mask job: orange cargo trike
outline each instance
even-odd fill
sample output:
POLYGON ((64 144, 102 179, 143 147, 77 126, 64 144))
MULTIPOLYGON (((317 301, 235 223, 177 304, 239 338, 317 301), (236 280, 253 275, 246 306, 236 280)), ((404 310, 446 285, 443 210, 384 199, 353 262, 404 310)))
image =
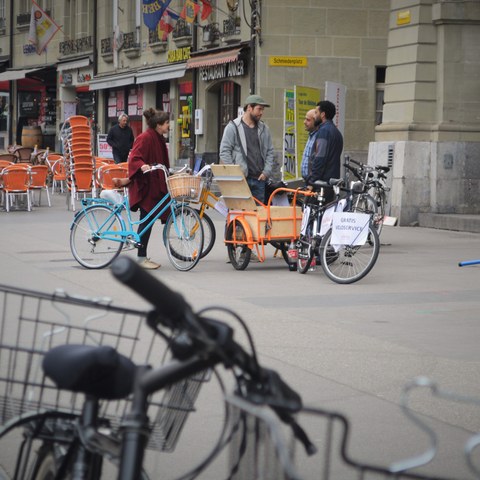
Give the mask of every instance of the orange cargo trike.
POLYGON ((300 232, 302 217, 302 208, 296 205, 296 197, 299 192, 295 190, 286 188, 280 188, 274 191, 266 206, 254 199, 240 166, 236 165, 212 165, 211 167, 222 196, 226 205, 229 210, 226 221, 225 242, 231 263, 236 270, 244 270, 249 264, 253 249, 261 262, 265 262, 265 245, 271 244, 281 252, 283 257, 292 270, 297 266, 294 262, 289 261, 288 254, 289 245, 298 239, 300 232), (275 206, 271 203, 276 196, 284 193, 293 193, 292 206, 275 206))

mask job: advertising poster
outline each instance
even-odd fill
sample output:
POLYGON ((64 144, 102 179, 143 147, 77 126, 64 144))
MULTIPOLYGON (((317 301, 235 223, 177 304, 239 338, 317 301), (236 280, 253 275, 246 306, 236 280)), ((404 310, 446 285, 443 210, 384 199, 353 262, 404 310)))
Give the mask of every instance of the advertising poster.
POLYGON ((284 92, 284 133, 283 156, 283 165, 282 172, 284 181, 294 180, 297 176, 297 170, 295 154, 295 107, 294 90, 290 90, 286 89, 284 92))
POLYGON ((309 109, 314 109, 320 100, 320 90, 315 88, 299 86, 295 86, 295 120, 296 142, 296 161, 298 174, 296 178, 301 178, 301 164, 303 152, 308 138, 308 132, 305 131, 304 122, 305 116, 309 109))

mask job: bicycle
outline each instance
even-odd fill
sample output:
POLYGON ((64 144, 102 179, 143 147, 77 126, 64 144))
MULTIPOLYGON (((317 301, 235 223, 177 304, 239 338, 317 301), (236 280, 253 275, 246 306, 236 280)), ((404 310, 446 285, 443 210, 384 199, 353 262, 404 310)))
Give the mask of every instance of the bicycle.
MULTIPOLYGON (((212 310, 226 311, 231 314, 246 328, 240 318, 227 309, 210 307, 195 313, 179 293, 173 292, 129 258, 121 257, 113 264, 112 271, 117 279, 137 292, 155 307, 151 312, 137 312, 157 335, 164 337, 163 328, 176 333, 169 343, 175 360, 159 368, 137 365, 128 357, 107 346, 92 346, 77 343, 79 336, 66 325, 66 338, 70 338, 70 345, 62 345, 56 340, 47 354, 35 344, 27 345, 14 342, 25 342, 21 335, 16 335, 10 344, 4 339, 0 352, 7 348, 14 355, 22 355, 30 366, 32 357, 43 358, 42 365, 47 377, 38 383, 31 374, 32 369, 10 368, 0 380, 20 387, 5 400, 26 405, 20 418, 11 417, 6 426, 8 430, 31 425, 47 412, 57 428, 47 437, 40 435, 40 429, 36 428, 36 438, 41 444, 31 470, 33 476, 16 477, 31 480, 70 478, 96 480, 100 478, 102 461, 107 455, 119 461, 118 480, 149 479, 142 467, 144 451, 151 441, 158 422, 150 420, 156 392, 180 380, 191 379, 221 364, 234 373, 238 384, 234 395, 227 395, 225 399, 228 412, 225 429, 210 455, 184 478, 194 478, 228 446, 228 478, 299 480, 309 478, 352 478, 338 475, 338 465, 361 478, 443 480, 447 478, 410 471, 431 461, 437 452, 437 437, 409 406, 409 394, 416 388, 427 388, 433 396, 480 405, 480 400, 443 391, 426 378, 417 378, 405 387, 401 405, 408 418, 430 437, 430 446, 423 454, 391 464, 387 467, 354 460, 348 453, 349 421, 340 413, 303 405, 301 397, 284 382, 276 372, 259 365, 251 336, 247 337, 252 350, 248 352, 235 341, 233 329, 224 322, 210 318, 212 310), (132 393, 123 418, 121 429, 100 430, 96 408, 98 401, 107 397, 105 391, 118 398, 132 393), (32 404, 40 408, 46 404, 27 394, 32 389, 41 394, 48 388, 51 395, 44 395, 43 401, 63 395, 67 389, 86 396, 72 420, 55 407, 42 412, 32 412, 27 408, 32 404), (319 463, 314 477, 303 477, 294 461, 293 445, 299 441, 305 448, 305 453, 319 463), (314 428, 316 441, 323 449, 319 452, 294 415, 312 415, 324 424, 319 431, 315 421, 310 420, 308 426, 314 428), (99 370, 105 375, 106 383, 91 381, 98 380, 99 370)), ((43 321, 30 314, 42 310, 36 305, 25 307, 29 300, 44 295, 21 290, 21 299, 2 317, 1 329, 12 318, 14 310, 20 305, 20 321, 36 324, 35 338, 41 338, 43 321)), ((477 434, 470 437, 465 444, 467 465, 477 477, 479 473, 472 454, 479 443, 477 434)), ((176 423, 183 420, 184 406, 171 406, 172 395, 158 407, 176 410, 166 432, 176 431, 176 423)), ((190 392, 182 382, 176 393, 187 397, 188 413, 192 411, 190 392)), ((105 333, 97 327, 88 329, 80 338, 89 338, 105 333)), ((119 348, 125 338, 136 344, 139 334, 123 333, 118 344, 119 348)), ((55 330, 66 322, 53 321, 55 330)), ((11 289, 0 286, 0 291, 11 293, 11 289)), ((90 308, 104 302, 86 303, 90 308)), ((147 356, 147 360, 155 366, 155 359, 147 356)), ((86 300, 76 299, 74 303, 84 304, 86 300)), ((124 321, 123 326, 131 326, 131 321, 124 321)), ((5 427, 0 432, 0 439, 5 433, 5 427)), ((153 345, 150 351, 158 353, 153 345)), ((4 361, 0 367, 6 369, 4 361)))
POLYGON ((363 278, 371 271, 377 260, 380 248, 380 242, 377 232, 372 225, 370 214, 363 217, 362 224, 359 228, 360 233, 352 237, 345 244, 337 244, 334 233, 335 224, 333 222, 335 212, 356 212, 352 207, 353 191, 340 186, 344 183, 342 179, 333 179, 328 182, 317 181, 311 186, 312 192, 306 191, 302 192, 305 196, 301 230, 299 238, 296 243, 297 253, 297 269, 299 273, 304 274, 309 270, 314 260, 318 257, 324 273, 332 280, 341 284, 348 284, 356 282, 363 278), (324 188, 333 188, 337 199, 325 205, 324 188), (347 191, 347 198, 340 201, 340 192, 342 188, 347 191))
MULTIPOLYGON (((18 453, 9 473, 13 480, 49 480, 67 478, 66 468, 74 453, 81 452, 89 466, 89 479, 100 478, 106 457, 117 458, 120 453, 118 437, 121 416, 129 409, 129 385, 111 390, 113 380, 107 373, 109 363, 97 368, 105 374, 96 385, 102 392, 103 403, 99 404, 90 398, 85 403, 78 393, 61 392, 42 375, 41 364, 47 351, 67 343, 70 350, 72 342, 85 348, 98 347, 109 362, 120 360, 115 351, 122 351, 130 360, 122 365, 127 368, 132 361, 141 364, 162 364, 167 351, 164 341, 170 339, 151 334, 147 326, 148 311, 114 306, 111 299, 103 297, 92 298, 68 295, 63 289, 50 294, 19 288, 0 285, 0 376, 0 439, 20 428, 23 434, 18 453), (82 418, 88 419, 81 431, 81 439, 77 427, 82 418)), ((180 383, 151 398, 149 413, 156 419, 151 425, 148 446, 149 450, 166 452, 173 451, 188 416, 192 411, 202 385, 209 380, 207 371, 180 383)), ((76 363, 65 374, 72 380, 78 372, 76 363)), ((93 384, 96 374, 92 372, 86 384, 93 384)), ((7 459, 1 457, 0 464, 7 459)))
POLYGON ((356 161, 346 155, 344 165, 347 175, 346 183, 348 184, 348 172, 352 173, 356 178, 358 182, 353 182, 352 188, 356 193, 352 202, 352 209, 356 211, 373 214, 373 222, 379 236, 381 232, 386 214, 387 194, 390 190, 385 183, 387 178, 385 174, 390 171, 390 167, 378 166, 372 167, 356 161), (356 167, 351 166, 352 162, 356 167))
POLYGON ((203 232, 202 223, 197 211, 186 204, 184 200, 197 196, 200 188, 200 179, 189 175, 182 176, 176 175, 168 176, 168 170, 162 165, 156 165, 150 170, 161 169, 165 174, 169 191, 156 205, 142 221, 132 221, 128 195, 119 203, 99 198, 88 198, 81 200, 82 208, 75 216, 70 227, 70 248, 75 259, 83 266, 90 269, 99 269, 110 265, 125 247, 140 247, 142 234, 169 209, 170 211, 163 233, 168 257, 173 266, 179 271, 188 271, 195 267, 200 259, 203 246, 203 232), (144 230, 139 234, 134 231, 134 226, 146 223, 144 230), (126 214, 126 221, 122 215, 126 214))

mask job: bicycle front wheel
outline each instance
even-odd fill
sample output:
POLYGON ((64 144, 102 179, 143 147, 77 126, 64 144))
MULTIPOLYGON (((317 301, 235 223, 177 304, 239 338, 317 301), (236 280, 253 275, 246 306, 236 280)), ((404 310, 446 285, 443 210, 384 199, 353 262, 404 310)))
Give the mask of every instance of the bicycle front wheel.
POLYGON ((75 217, 71 226, 70 239, 70 245, 71 251, 75 259, 83 266, 90 269, 99 269, 108 266, 120 253, 124 244, 124 238, 121 233, 123 230, 123 222, 119 214, 116 213, 106 206, 100 205, 95 205, 78 213, 75 217))
POLYGON ((335 282, 341 284, 348 284, 356 282, 366 276, 374 266, 377 260, 380 248, 380 243, 378 234, 375 228, 370 224, 369 227, 368 240, 362 245, 339 245, 335 246, 331 245, 332 229, 330 229, 322 239, 320 249, 321 265, 326 275, 335 282))
POLYGON ((169 259, 172 264, 177 270, 184 271, 191 270, 200 260, 204 242, 204 238, 202 222, 198 213, 196 210, 186 205, 179 205, 169 217, 165 226, 164 239, 169 259))

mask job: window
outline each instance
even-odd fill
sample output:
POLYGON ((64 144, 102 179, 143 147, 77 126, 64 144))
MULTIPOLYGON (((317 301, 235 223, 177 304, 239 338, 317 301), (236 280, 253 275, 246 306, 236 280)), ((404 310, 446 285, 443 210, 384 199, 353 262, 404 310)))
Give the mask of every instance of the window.
POLYGON ((240 87, 236 83, 228 81, 229 82, 222 82, 220 96, 221 94, 220 109, 220 130, 218 138, 222 138, 224 129, 229 122, 237 117, 238 113, 238 108, 240 105, 240 87))
POLYGON ((88 36, 92 34, 93 16, 93 0, 67 0, 65 4, 65 11, 64 28, 67 35, 72 39, 77 39, 88 36))
POLYGON ((385 85, 386 67, 377 67, 376 70, 375 100, 375 125, 379 125, 383 122, 383 117, 384 95, 385 85))

